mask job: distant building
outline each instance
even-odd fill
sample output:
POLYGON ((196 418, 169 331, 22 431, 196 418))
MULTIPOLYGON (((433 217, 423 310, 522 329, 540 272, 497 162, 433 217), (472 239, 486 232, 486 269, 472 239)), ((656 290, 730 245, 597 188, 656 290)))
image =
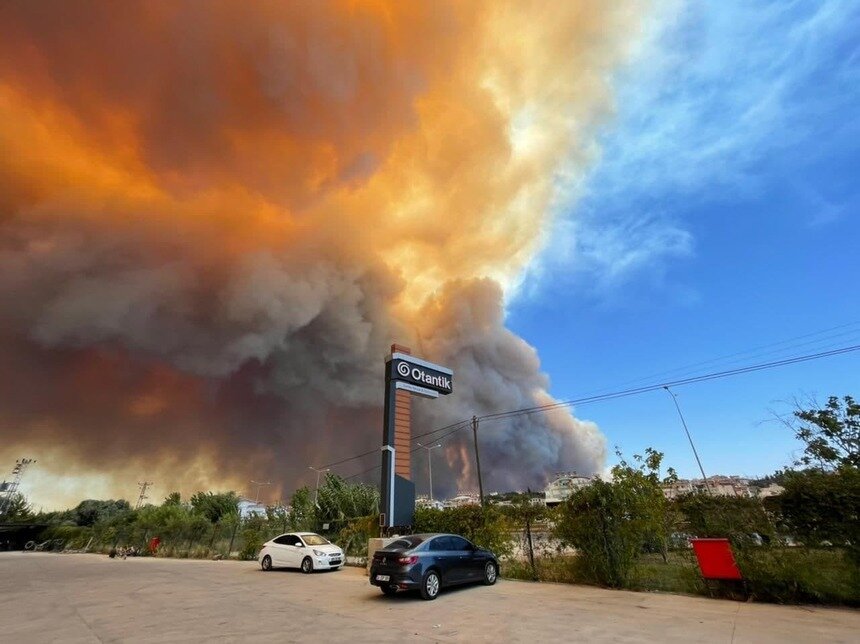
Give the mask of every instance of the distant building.
POLYGON ((707 482, 703 479, 680 479, 662 487, 664 495, 669 499, 673 499, 692 493, 709 493, 717 496, 740 497, 755 497, 754 490, 749 483, 749 479, 736 476, 715 475, 707 478, 707 482))
POLYGON ((478 494, 472 493, 462 493, 455 496, 442 502, 442 507, 445 508, 460 507, 468 505, 480 505, 480 498, 478 494))
POLYGON ((568 498, 576 491, 588 485, 592 482, 593 478, 579 475, 575 472, 557 473, 555 479, 548 484, 544 491, 544 497, 546 505, 550 507, 558 505, 563 502, 568 498))
POLYGON ((266 517, 266 505, 243 497, 240 497, 238 501, 238 507, 240 516, 243 520, 249 518, 252 516, 266 517))
POLYGON ((417 496, 415 501, 416 507, 423 508, 443 509, 443 502, 437 500, 431 500, 428 496, 424 495, 417 496))

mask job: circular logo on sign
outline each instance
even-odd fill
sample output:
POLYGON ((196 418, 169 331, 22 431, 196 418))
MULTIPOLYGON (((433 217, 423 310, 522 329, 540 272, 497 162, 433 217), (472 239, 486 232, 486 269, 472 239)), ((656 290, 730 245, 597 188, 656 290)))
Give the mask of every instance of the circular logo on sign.
POLYGON ((408 363, 404 362, 400 362, 397 366, 397 371, 400 375, 405 377, 409 376, 410 371, 410 367, 408 363))

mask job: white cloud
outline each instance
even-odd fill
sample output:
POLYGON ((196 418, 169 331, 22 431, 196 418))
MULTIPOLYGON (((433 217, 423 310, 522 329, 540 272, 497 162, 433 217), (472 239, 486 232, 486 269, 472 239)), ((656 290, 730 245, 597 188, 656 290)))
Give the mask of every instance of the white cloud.
MULTIPOLYGON (((655 11, 631 62, 616 78, 617 117, 601 139, 601 159, 585 179, 562 178, 568 199, 546 248, 525 279, 520 295, 538 292, 547 276, 575 275, 598 290, 610 289, 647 270, 659 274, 668 261, 692 255, 695 239, 678 213, 695 211, 698 205, 726 194, 755 193, 760 187, 759 166, 775 159, 791 159, 803 145, 802 154, 826 154, 826 147, 806 143, 819 140, 848 146, 860 133, 856 107, 860 93, 860 4, 843 0, 816 2, 715 2, 707 4, 666 0, 655 11)), ((809 223, 820 224, 835 218, 832 207, 809 223)))

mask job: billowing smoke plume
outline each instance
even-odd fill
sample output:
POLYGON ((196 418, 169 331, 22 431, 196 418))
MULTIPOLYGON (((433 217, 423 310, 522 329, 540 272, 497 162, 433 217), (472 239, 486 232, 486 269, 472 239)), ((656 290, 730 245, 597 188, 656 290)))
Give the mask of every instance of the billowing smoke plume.
MULTIPOLYGON (((533 348, 504 328, 504 294, 543 242, 559 177, 589 160, 596 125, 609 110, 607 81, 638 25, 635 13, 619 3, 439 2, 179 2, 164 3, 12 2, 0 4, 0 455, 5 463, 22 454, 37 457, 44 480, 62 486, 33 491, 46 502, 80 494, 87 480, 101 492, 129 495, 141 476, 157 480, 159 489, 246 486, 249 478, 276 480, 273 499, 308 481, 307 467, 373 448, 380 441, 383 357, 393 340, 456 370, 456 393, 441 401, 415 403, 415 433, 471 416, 546 402, 548 384, 533 348)), ((540 485, 555 468, 595 471, 603 459, 603 441, 595 427, 561 411, 487 425, 482 434, 487 486, 500 489, 540 485)), ((445 443, 449 472, 436 474, 439 490, 474 485, 468 434, 445 443)), ((375 463, 372 459, 343 468, 344 475, 375 463)))

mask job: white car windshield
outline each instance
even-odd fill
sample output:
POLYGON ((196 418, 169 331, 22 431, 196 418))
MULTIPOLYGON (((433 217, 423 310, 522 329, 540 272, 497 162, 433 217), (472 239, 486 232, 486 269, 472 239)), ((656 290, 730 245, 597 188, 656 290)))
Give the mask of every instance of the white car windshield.
POLYGON ((322 545, 326 545, 330 543, 329 541, 319 535, 313 534, 311 535, 302 535, 302 538, 308 546, 322 545))

